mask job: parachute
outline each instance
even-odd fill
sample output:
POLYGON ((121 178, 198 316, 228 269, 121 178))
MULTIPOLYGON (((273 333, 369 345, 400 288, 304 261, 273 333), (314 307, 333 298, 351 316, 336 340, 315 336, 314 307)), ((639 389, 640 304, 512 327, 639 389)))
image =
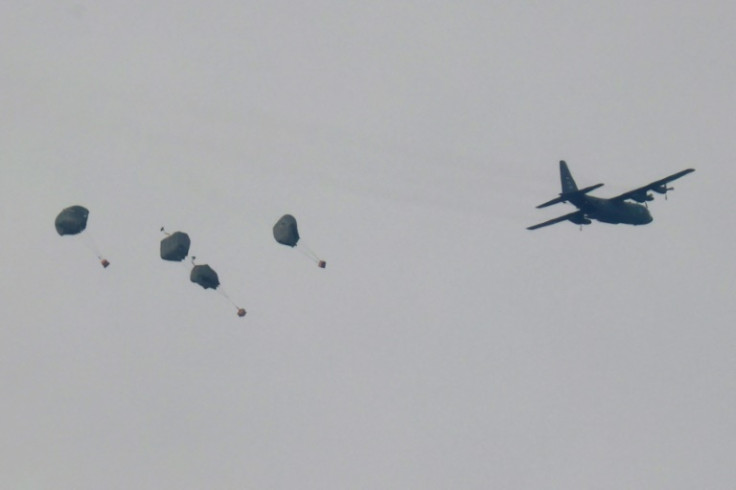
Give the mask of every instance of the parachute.
MULTIPOLYGON (((300 236, 298 231, 296 219, 291 214, 286 214, 277 221, 273 228, 273 233, 274 239, 279 243, 294 248, 300 240, 300 236)), ((304 245, 302 245, 301 250, 306 256, 317 263, 318 267, 322 268, 326 268, 326 262, 320 259, 317 255, 304 245)))
POLYGON ((298 231, 296 219, 292 215, 286 214, 279 219, 273 228, 273 234, 276 241, 281 244, 292 247, 296 246, 300 238, 298 231))
POLYGON ((188 254, 191 242, 189 236, 183 232, 177 231, 161 240, 160 247, 160 255, 163 260, 172 261, 182 261, 188 254))
POLYGON ((217 289, 220 284, 217 274, 209 265, 206 264, 202 265, 195 265, 190 274, 190 281, 198 284, 205 289, 217 289))
MULTIPOLYGON (((75 205, 63 209, 57 216, 55 220, 55 227, 57 232, 60 236, 71 235, 75 235, 79 234, 86 229, 89 212, 87 208, 79 205, 75 205)), ((98 251, 91 238, 92 237, 88 237, 86 243, 88 247, 94 251, 101 264, 105 269, 110 265, 109 261, 102 256, 98 251)))
POLYGON ((56 232, 61 236, 68 235, 75 235, 80 233, 85 230, 89 213, 89 210, 82 206, 76 205, 63 209, 56 218, 55 223, 56 232))

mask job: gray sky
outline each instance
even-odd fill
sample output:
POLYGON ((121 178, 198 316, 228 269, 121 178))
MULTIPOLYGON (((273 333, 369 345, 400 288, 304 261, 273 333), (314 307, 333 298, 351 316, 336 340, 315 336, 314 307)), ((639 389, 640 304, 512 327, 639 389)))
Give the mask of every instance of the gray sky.
POLYGON ((0 282, 0 487, 17 489, 454 488, 731 489, 736 478, 736 347, 732 213, 736 206, 735 89, 736 4, 729 2, 377 2, 119 1, 102 2, 10 1, 0 3, 0 210, 5 267, 0 282), (609 197, 690 166, 698 170, 674 184, 676 192, 649 205, 655 221, 644 228, 595 224, 580 232, 570 222, 530 233, 524 227, 572 211, 568 205, 533 209, 559 192, 558 160, 565 158, 579 184, 607 183, 594 194, 609 197), (219 273, 224 290, 249 312, 243 320, 223 297, 189 283, 187 268, 158 259, 159 226, 190 233, 193 253, 219 273), (303 241, 327 261, 326 271, 271 238, 271 226, 285 212, 297 216, 303 241), (86 236, 59 238, 52 224, 58 211, 79 203, 91 210, 86 236), (103 270, 87 246, 95 243, 113 265, 103 270))

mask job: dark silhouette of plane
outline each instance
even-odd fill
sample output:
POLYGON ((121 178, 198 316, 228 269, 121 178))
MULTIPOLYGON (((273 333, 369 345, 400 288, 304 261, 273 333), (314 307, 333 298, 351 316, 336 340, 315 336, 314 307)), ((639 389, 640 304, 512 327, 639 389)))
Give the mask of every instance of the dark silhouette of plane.
POLYGON ((581 189, 578 189, 565 161, 559 161, 562 191, 558 197, 536 207, 541 208, 566 201, 577 207, 577 211, 528 227, 529 231, 561 222, 568 221, 581 226, 591 224, 593 219, 604 223, 642 225, 650 223, 653 219, 646 205, 647 201, 652 201, 655 197, 648 191, 653 191, 666 196, 667 192, 675 188, 667 187, 668 183, 694 171, 694 169, 686 169, 646 185, 611 198, 600 198, 587 195, 591 191, 604 185, 601 183, 581 189), (637 202, 626 202, 632 200, 637 202))

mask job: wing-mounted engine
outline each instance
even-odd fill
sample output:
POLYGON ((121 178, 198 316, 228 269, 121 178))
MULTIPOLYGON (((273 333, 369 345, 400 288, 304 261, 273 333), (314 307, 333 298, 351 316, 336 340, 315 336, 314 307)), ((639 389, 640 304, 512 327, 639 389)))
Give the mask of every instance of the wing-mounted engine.
POLYGON ((666 200, 667 198, 667 192, 675 189, 673 188, 675 187, 668 187, 666 183, 653 187, 652 190, 660 194, 664 194, 665 198, 666 200))
POLYGON ((654 200, 654 196, 650 193, 649 194, 646 190, 642 190, 640 191, 635 193, 630 196, 631 199, 639 203, 645 203, 649 201, 653 201, 654 200))
POLYGON ((587 218, 584 214, 580 213, 575 213, 574 215, 569 217, 568 220, 575 224, 580 225, 589 225, 593 222, 591 220, 587 218))
POLYGON ((570 216, 568 220, 573 223, 579 225, 581 232, 584 225, 589 225, 593 222, 582 212, 578 212, 570 216))

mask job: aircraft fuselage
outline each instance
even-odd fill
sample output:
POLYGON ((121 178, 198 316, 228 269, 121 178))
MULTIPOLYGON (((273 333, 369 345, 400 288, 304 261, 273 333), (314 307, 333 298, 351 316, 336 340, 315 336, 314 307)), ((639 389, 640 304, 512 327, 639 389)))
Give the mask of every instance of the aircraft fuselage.
POLYGON ((612 224, 619 224, 642 225, 650 223, 653 219, 647 207, 641 204, 623 201, 618 201, 586 195, 581 195, 571 199, 570 202, 585 213, 586 217, 602 222, 612 224))

